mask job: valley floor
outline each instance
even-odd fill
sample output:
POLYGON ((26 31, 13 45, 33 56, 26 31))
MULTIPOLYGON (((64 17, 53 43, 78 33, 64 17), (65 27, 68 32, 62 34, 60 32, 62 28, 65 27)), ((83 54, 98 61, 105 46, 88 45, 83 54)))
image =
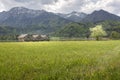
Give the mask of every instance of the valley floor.
POLYGON ((120 78, 120 41, 58 41, 54 42, 50 41, 52 42, 10 42, 0 43, 0 80, 119 80, 120 78))

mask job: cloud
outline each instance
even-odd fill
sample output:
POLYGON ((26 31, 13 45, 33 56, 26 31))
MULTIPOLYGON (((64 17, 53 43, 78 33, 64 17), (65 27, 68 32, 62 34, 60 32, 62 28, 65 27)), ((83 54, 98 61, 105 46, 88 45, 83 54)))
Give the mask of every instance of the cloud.
MULTIPOLYGON (((116 14, 120 15, 120 0, 112 0, 112 2, 107 5, 107 6, 111 7, 112 11, 110 11, 116 14)), ((109 10, 110 10, 110 9, 109 8, 109 10)))
POLYGON ((21 2, 28 2, 32 0, 16 0, 14 1, 21 2))
POLYGON ((39 10, 40 9, 44 9, 51 12, 60 13, 68 13, 73 11, 77 11, 81 12, 90 13, 94 11, 94 10, 98 10, 103 9, 110 12, 115 14, 120 15, 120 4, 119 6, 120 0, 0 0, 0 11, 7 10, 8 10, 13 7, 22 6, 28 8, 39 10))
POLYGON ((0 12, 6 10, 4 5, 0 0, 0 12))
POLYGON ((82 6, 81 11, 88 13, 90 13, 95 10, 100 10, 101 9, 108 10, 106 11, 113 10, 109 7, 111 6, 106 6, 110 3, 111 3, 112 0, 97 0, 95 3, 95 0, 94 1, 88 0, 84 6, 82 6))
POLYGON ((82 6, 84 5, 84 1, 72 0, 58 0, 58 1, 52 4, 45 5, 44 8, 48 10, 49 11, 58 12, 60 12, 63 13, 61 12, 66 13, 73 11, 80 11, 82 6))
POLYGON ((20 6, 25 6, 27 4, 20 3, 13 0, 1 0, 0 3, 1 4, 3 5, 5 10, 8 10, 13 7, 20 6))
POLYGON ((17 2, 22 2, 20 3, 28 2, 26 3, 33 2, 43 4, 50 4, 54 2, 57 2, 59 0, 14 0, 17 2))

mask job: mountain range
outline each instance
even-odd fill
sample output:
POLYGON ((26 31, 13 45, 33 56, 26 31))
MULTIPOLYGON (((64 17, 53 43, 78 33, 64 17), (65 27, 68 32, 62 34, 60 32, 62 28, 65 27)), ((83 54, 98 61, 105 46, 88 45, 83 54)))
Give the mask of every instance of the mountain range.
POLYGON ((100 11, 95 11, 92 13, 87 15, 82 21, 85 22, 97 22, 110 20, 113 21, 119 21, 120 19, 120 17, 116 15, 103 10, 98 10, 100 11))
POLYGON ((83 20, 81 19, 83 19, 88 15, 86 13, 73 11, 73 12, 67 14, 59 13, 57 15, 66 19, 69 20, 76 22, 79 22, 83 20))
POLYGON ((69 24, 70 23, 82 23, 80 22, 84 23, 89 22, 94 23, 102 21, 108 21, 106 20, 113 21, 120 21, 120 17, 116 15, 103 10, 95 11, 93 13, 89 14, 87 14, 83 12, 78 12, 74 11, 70 13, 66 14, 62 13, 56 13, 48 12, 44 10, 34 10, 22 7, 15 7, 13 8, 8 11, 6 11, 0 12, 0 27, 1 25, 3 30, 3 26, 7 26, 7 29, 9 25, 10 28, 14 28, 19 31, 16 32, 23 33, 42 33, 46 34, 47 33, 51 33, 56 31, 60 29, 65 25, 69 24))
POLYGON ((46 10, 35 10, 29 9, 22 7, 16 7, 14 8, 10 9, 12 10, 1 12, 0 15, 0 25, 3 26, 8 26, 21 29, 24 31, 19 30, 22 32, 20 33, 25 32, 35 32, 44 33, 48 32, 46 33, 52 32, 57 29, 58 29, 62 26, 72 21, 66 20, 66 19, 59 16, 53 13, 45 11, 46 10))

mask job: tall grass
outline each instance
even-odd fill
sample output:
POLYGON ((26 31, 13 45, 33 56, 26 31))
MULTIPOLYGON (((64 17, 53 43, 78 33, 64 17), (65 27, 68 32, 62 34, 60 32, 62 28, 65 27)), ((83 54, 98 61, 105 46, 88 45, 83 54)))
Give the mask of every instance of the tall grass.
POLYGON ((120 78, 120 41, 62 41, 64 42, 57 41, 59 42, 25 42, 19 43, 21 42, 0 43, 0 80, 119 80, 120 78))

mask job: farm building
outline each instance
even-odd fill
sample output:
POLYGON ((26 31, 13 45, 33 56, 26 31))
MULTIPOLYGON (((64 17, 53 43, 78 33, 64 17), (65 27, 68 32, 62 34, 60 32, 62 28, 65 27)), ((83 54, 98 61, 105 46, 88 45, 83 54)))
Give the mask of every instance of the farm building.
POLYGON ((43 35, 33 34, 22 34, 17 37, 19 39, 17 40, 21 42, 28 41, 49 41, 49 37, 47 35, 43 35))
POLYGON ((28 34, 22 34, 17 37, 19 42, 20 40, 22 42, 26 40, 24 39, 26 39, 28 34))

